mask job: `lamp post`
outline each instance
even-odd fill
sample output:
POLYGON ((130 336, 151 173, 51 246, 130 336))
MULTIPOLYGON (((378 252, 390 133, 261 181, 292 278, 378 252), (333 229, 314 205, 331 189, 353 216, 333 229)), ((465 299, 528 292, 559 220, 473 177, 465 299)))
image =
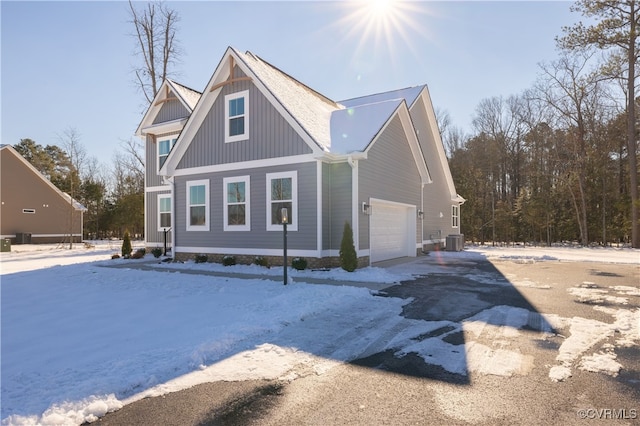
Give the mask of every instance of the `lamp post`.
POLYGON ((283 248, 284 266, 284 270, 283 277, 284 285, 287 285, 287 265, 288 261, 287 260, 287 230, 288 216, 288 212, 287 208, 281 208, 281 214, 283 229, 283 248))

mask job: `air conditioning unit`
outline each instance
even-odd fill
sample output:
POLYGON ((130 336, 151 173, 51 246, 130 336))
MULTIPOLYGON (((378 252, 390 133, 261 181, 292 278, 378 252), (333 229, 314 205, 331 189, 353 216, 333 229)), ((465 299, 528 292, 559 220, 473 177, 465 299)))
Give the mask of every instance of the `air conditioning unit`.
POLYGON ((451 234, 446 237, 446 251, 462 251, 464 247, 464 234, 451 234))
POLYGON ((31 244, 32 234, 30 233, 16 233, 16 244, 31 244))

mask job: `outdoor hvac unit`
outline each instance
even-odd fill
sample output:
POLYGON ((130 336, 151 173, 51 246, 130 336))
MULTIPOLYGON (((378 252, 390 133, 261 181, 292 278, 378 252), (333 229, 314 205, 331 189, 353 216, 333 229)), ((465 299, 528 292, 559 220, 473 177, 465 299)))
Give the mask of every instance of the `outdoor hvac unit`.
POLYGON ((31 240, 32 234, 30 233, 16 233, 16 244, 31 244, 31 240))
POLYGON ((462 251, 464 247, 464 234, 451 234, 446 237, 446 251, 462 251))

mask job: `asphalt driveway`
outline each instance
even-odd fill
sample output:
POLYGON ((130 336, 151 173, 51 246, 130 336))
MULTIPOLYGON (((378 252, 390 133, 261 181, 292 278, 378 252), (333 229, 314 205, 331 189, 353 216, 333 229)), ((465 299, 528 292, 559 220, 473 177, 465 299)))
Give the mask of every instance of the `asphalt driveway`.
MULTIPOLYGON (((192 425, 243 424, 350 424, 585 424, 638 424, 640 413, 640 353, 639 345, 640 266, 581 262, 503 260, 490 262, 479 258, 447 257, 445 262, 433 254, 395 268, 428 268, 432 273, 415 280, 383 289, 379 297, 398 297, 410 300, 402 314, 407 320, 442 321, 442 326, 415 337, 417 351, 399 354, 392 350, 370 353, 350 363, 337 366, 324 373, 302 372, 292 381, 217 382, 198 386, 184 391, 139 401, 100 419, 99 423, 113 425, 136 424, 192 425), (465 367, 453 371, 435 350, 443 344, 465 367)), ((400 328, 389 330, 389 337, 394 332, 403 333, 400 328)))

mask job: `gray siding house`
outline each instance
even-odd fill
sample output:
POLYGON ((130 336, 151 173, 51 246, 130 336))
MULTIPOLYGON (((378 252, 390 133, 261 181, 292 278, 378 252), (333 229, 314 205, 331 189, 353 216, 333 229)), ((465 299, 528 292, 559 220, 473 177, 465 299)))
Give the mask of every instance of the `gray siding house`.
POLYGON ((8 145, 1 145, 0 150, 0 238, 9 238, 13 244, 34 243, 53 243, 70 242, 81 242, 83 233, 83 214, 86 208, 61 191, 54 185, 12 147, 8 145))
POLYGON ((145 205, 146 243, 149 247, 162 246, 167 235, 175 257, 185 259, 204 253, 217 260, 231 254, 243 262, 252 262, 256 256, 270 257, 273 264, 282 263, 282 239, 281 210, 286 207, 288 214, 288 248, 290 256, 305 257, 312 266, 331 266, 337 264, 344 223, 351 224, 360 265, 399 257, 414 256, 431 246, 444 244, 446 235, 459 233, 460 205, 465 201, 456 193, 442 145, 427 87, 419 86, 342 101, 332 101, 250 52, 242 53, 229 46, 202 94, 167 79, 135 132, 146 141, 145 205))

